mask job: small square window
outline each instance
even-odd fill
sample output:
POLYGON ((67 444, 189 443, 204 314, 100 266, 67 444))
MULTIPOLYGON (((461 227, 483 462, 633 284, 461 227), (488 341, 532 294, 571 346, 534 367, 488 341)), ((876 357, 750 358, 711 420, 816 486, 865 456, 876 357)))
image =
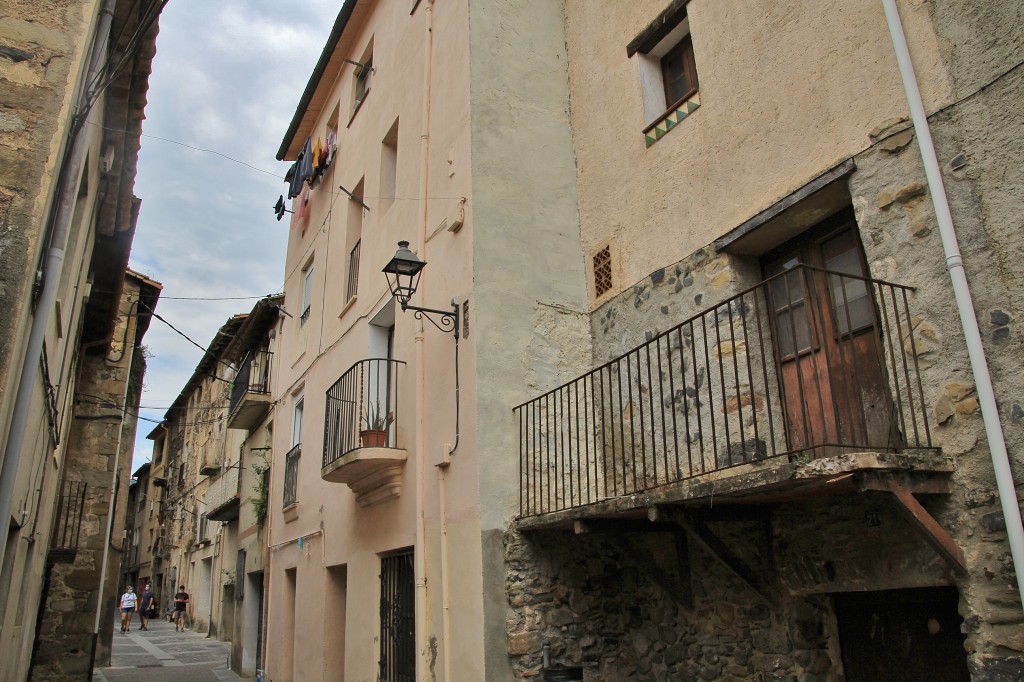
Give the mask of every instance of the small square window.
POLYGON ((369 57, 358 70, 355 83, 355 98, 354 109, 358 109, 370 88, 370 79, 373 68, 372 65, 372 56, 369 57))
POLYGON ((670 108, 675 104, 691 96, 699 89, 693 52, 692 40, 688 34, 674 47, 669 50, 661 60, 661 69, 666 102, 666 108, 670 108))
POLYGON ((685 2, 675 1, 627 45, 627 55, 637 60, 643 98, 644 130, 648 147, 699 107, 699 84, 693 43, 690 34, 690 25, 685 2))
POLYGON ((361 107, 370 91, 375 70, 373 62, 373 55, 374 41, 372 36, 358 59, 344 60, 354 67, 352 86, 352 101, 350 122, 361 107))

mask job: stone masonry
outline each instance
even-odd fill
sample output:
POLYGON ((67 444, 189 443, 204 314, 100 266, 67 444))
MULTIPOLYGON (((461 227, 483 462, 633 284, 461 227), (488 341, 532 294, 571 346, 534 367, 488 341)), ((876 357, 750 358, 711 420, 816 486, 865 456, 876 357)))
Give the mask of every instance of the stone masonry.
MULTIPOLYGON (((731 544, 763 558, 768 547, 775 559, 764 564, 779 592, 768 602, 707 555, 691 551, 694 598, 692 610, 682 607, 621 555, 606 538, 552 531, 506 534, 509 650, 519 679, 537 679, 543 642, 550 641, 553 661, 584 666, 586 680, 836 680, 842 677, 831 592, 951 585, 958 588, 968 664, 973 680, 1011 680, 1024 676, 1024 622, 972 377, 914 133, 906 121, 893 120, 875 131, 847 181, 871 277, 916 287, 909 300, 914 314, 903 351, 917 355, 934 446, 956 459, 950 495, 931 496, 925 505, 965 553, 969 573, 957 578, 883 500, 869 494, 846 495, 826 503, 803 502, 786 504, 771 513, 772 542, 739 523, 721 529, 733 535, 731 544), (881 525, 865 529, 866 514, 881 525)), ((1023 351, 1015 323, 1021 315, 1019 259, 1024 242, 1018 218, 1012 218, 1005 200, 995 206, 995 171, 989 158, 1006 152, 964 123, 987 106, 1005 111, 1009 89, 1022 84, 1024 75, 1013 73, 968 103, 931 117, 940 158, 952 160, 944 172, 989 359, 1017 480, 1022 476, 1021 449, 1024 445, 1024 376, 1019 370, 1023 351)), ((606 362, 762 279, 756 259, 733 256, 706 247, 680 262, 659 270, 592 313, 595 363, 606 362)), ((652 533, 632 540, 646 558, 670 574, 676 570, 671 539, 652 533)), ((1024 132, 1024 119, 1017 108, 1003 118, 1011 129, 1024 132)))

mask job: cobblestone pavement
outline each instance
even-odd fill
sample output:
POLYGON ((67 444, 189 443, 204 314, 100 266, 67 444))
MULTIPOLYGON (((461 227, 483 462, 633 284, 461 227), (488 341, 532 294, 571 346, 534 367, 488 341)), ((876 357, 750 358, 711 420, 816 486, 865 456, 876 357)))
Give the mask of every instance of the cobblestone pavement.
POLYGON ((137 616, 129 633, 120 633, 120 622, 115 623, 111 662, 111 667, 95 669, 92 682, 113 682, 125 680, 145 682, 230 682, 243 680, 227 667, 230 643, 207 638, 205 634, 191 631, 176 632, 173 624, 165 620, 151 619, 148 630, 141 630, 137 616))

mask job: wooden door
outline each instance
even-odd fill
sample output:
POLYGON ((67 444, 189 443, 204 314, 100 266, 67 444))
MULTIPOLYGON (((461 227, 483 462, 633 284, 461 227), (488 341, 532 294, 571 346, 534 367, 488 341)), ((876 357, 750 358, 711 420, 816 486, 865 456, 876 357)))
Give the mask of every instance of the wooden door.
POLYGON ((958 598, 957 589, 950 587, 925 588, 837 594, 833 596, 845 677, 846 682, 968 682, 971 678, 966 664, 965 637, 960 631, 962 620, 957 611, 958 598))
POLYGON ((887 379, 875 300, 876 290, 867 277, 867 267, 852 211, 844 211, 770 253, 763 261, 776 360, 791 452, 816 448, 832 452, 860 449, 891 449, 899 446, 894 419, 894 406, 887 379))

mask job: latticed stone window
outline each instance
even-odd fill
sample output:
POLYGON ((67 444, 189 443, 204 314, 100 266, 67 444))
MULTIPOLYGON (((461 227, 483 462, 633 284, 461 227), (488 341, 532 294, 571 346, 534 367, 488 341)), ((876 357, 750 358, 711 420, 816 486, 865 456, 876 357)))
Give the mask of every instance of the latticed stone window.
POLYGON ((612 288, 612 279, 611 256, 610 247, 606 246, 595 254, 593 258, 593 271, 595 291, 595 297, 599 298, 606 292, 612 288))

